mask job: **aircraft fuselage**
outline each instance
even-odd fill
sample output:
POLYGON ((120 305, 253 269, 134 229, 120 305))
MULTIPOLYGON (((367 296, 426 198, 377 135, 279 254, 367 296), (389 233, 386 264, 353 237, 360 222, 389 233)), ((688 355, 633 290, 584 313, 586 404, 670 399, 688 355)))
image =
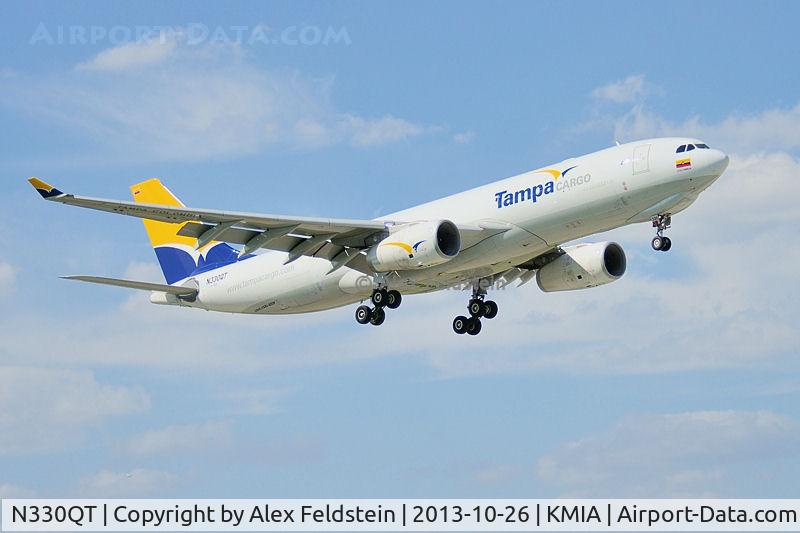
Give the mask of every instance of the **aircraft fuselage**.
MULTIPOLYGON (((458 256, 440 265, 422 269, 397 272, 385 279, 388 286, 406 294, 436 291, 463 281, 492 276, 545 253, 567 242, 630 224, 650 221, 655 215, 680 212, 693 203, 701 192, 715 181, 727 167, 728 157, 716 149, 697 149, 690 152, 676 153, 677 146, 689 143, 702 144, 699 140, 679 138, 660 138, 619 145, 586 155, 570 159, 382 217, 382 220, 412 221, 446 219, 458 224, 498 228, 502 231, 476 242, 464 242, 458 256)), ((331 262, 321 258, 303 257, 284 265, 287 253, 269 252, 193 276, 200 290, 194 302, 183 302, 170 295, 154 293, 151 299, 156 303, 170 303, 225 312, 268 314, 304 313, 343 306, 369 298, 373 288, 374 277, 344 266, 331 272, 331 262)))

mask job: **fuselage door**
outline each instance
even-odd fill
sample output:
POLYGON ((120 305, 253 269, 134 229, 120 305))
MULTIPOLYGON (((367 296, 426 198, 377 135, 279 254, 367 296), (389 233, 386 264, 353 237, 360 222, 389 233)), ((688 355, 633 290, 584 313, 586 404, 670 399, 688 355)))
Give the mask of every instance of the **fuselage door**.
POLYGON ((634 175, 647 172, 649 171, 649 161, 650 143, 645 145, 640 145, 635 147, 633 157, 633 164, 632 166, 634 175))

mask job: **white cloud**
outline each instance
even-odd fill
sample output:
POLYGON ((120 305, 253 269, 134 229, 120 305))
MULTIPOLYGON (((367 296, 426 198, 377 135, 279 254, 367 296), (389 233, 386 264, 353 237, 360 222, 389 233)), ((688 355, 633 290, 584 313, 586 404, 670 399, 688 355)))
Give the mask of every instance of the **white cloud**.
POLYGON ((473 479, 478 483, 484 485, 492 485, 505 484, 514 479, 520 477, 523 473, 520 468, 512 465, 504 464, 494 464, 480 467, 475 470, 473 474, 473 479))
MULTIPOLYGON (((327 324, 352 325, 352 313, 344 309, 319 314, 269 317, 213 313, 151 304, 146 293, 131 293, 122 305, 96 314, 66 315, 53 315, 46 318, 54 329, 71 332, 70 343, 59 342, 55 339, 42 339, 40 334, 26 326, 33 316, 14 316, 0 323, 0 333, 6 334, 8 340, 0 349, 5 359, 20 364, 26 361, 35 361, 39 364, 81 364, 182 369, 187 372, 209 372, 246 373, 267 368, 296 368, 357 359, 372 356, 368 354, 344 354, 330 349, 329 340, 323 333, 308 333, 309 328, 317 329, 327 324), (298 359, 296 350, 302 350, 306 355, 298 359)), ((86 286, 86 290, 103 290, 86 286)))
POLYGON ((83 497, 110 498, 157 497, 175 486, 177 479, 173 474, 158 470, 137 468, 129 472, 116 472, 108 470, 104 470, 80 480, 79 485, 79 492, 83 497))
POLYGON ((32 498, 36 495, 34 491, 9 484, 0 483, 0 499, 7 498, 32 498))
POLYGON ((190 454, 203 454, 221 451, 230 447, 233 443, 232 423, 225 421, 211 421, 203 424, 193 425, 174 425, 158 429, 149 430, 132 438, 126 446, 126 451, 132 455, 141 456, 172 456, 181 457, 190 454))
POLYGON ((331 79, 308 79, 294 71, 264 70, 236 45, 187 46, 157 39, 126 45, 106 51, 74 71, 47 79, 18 76, 0 88, 1 104, 84 137, 101 146, 117 160, 136 153, 136 159, 187 160, 238 156, 276 148, 302 150, 337 144, 370 147, 401 141, 440 130, 387 114, 381 117, 365 117, 337 110, 329 98, 331 79), (146 63, 148 68, 128 68, 146 63))
POLYGON ((304 435, 297 435, 291 436, 284 435, 276 440, 254 439, 244 443, 237 447, 237 455, 227 456, 230 461, 240 463, 245 463, 249 465, 272 465, 276 466, 297 465, 308 465, 318 463, 324 460, 326 447, 324 443, 314 436, 304 435))
POLYGON ((402 119, 388 115, 378 119, 366 119, 351 115, 345 115, 342 120, 343 128, 347 132, 351 143, 356 146, 371 146, 404 140, 422 133, 425 129, 402 119))
POLYGON ((780 225, 797 223, 800 219, 800 206, 796 200, 800 194, 800 159, 786 153, 775 152, 746 155, 733 154, 728 171, 702 196, 702 223, 697 230, 705 232, 716 231, 713 225, 713 221, 722 219, 728 215, 730 209, 735 209, 736 213, 731 222, 737 226, 741 226, 747 236, 755 231, 767 231, 780 230, 780 225))
POLYGON ((173 36, 163 33, 158 37, 124 44, 102 51, 90 60, 77 66, 77 70, 100 71, 117 71, 135 69, 161 63, 167 59, 174 53, 177 44, 173 36))
MULTIPOLYGON (((122 303, 95 313, 72 314, 39 309, 33 314, 18 312, 0 321, 0 334, 5 340, 0 346, 0 355, 7 364, 28 365, 86 365, 167 368, 199 373, 208 372, 247 373, 267 368, 292 368, 313 366, 373 357, 370 353, 342 353, 330 349, 326 326, 353 327, 351 312, 343 309, 305 315, 265 316, 204 312, 199 310, 152 305, 146 292, 84 285, 84 291, 116 291, 122 303), (34 321, 46 321, 52 331, 70 331, 70 341, 65 343, 55 336, 43 336, 28 325, 34 321), (297 348, 305 351, 304 357, 296 357, 297 348)), ((254 390, 234 391, 223 399, 229 404, 230 414, 266 414, 275 409, 275 402, 286 390, 254 390)), ((163 283, 163 276, 154 262, 131 262, 120 277, 163 283)))
POLYGON ((107 385, 97 382, 92 372, 36 368, 12 367, 0 367, 0 453, 27 453, 62 449, 80 437, 83 429, 108 418, 143 412, 149 408, 151 401, 145 392, 137 388, 107 385))
MULTIPOLYGON (((308 315, 264 316, 247 316, 152 305, 146 293, 134 292, 119 306, 101 312, 76 315, 50 315, 46 319, 54 330, 71 331, 71 342, 41 348, 41 335, 29 327, 31 316, 16 316, 0 323, 0 334, 4 335, 5 342, 0 351, 7 360, 19 365, 27 361, 43 365, 57 364, 169 368, 195 373, 219 372, 245 374, 265 369, 280 369, 317 366, 378 357, 367 350, 344 353, 331 349, 329 335, 353 326, 352 313, 346 308, 308 315), (297 358, 298 350, 305 354, 297 358)), ((231 400, 231 410, 251 409, 263 411, 268 408, 268 397, 231 400)), ((113 290, 86 286, 85 291, 113 290)))
POLYGON ((745 465, 797 454, 800 443, 800 424, 793 419, 768 411, 698 411, 675 414, 634 416, 624 419, 605 431, 562 445, 554 452, 540 459, 537 466, 537 474, 540 479, 568 496, 595 497, 692 497, 732 496, 726 484, 738 475, 745 465))
POLYGON ((162 272, 156 262, 144 262, 134 261, 129 264, 124 273, 123 278, 133 280, 154 282, 155 283, 164 283, 164 277, 162 272))
POLYGON ((458 144, 468 144, 472 142, 476 137, 476 133, 471 130, 457 133, 453 136, 454 143, 455 142, 458 144))
POLYGON ((225 395, 225 399, 233 405, 233 414, 242 415, 266 415, 275 413, 279 410, 276 404, 278 400, 289 392, 287 389, 238 389, 231 391, 225 395))
POLYGON ((610 83, 604 86, 596 88, 592 91, 593 98, 617 103, 624 103, 633 101, 638 99, 646 94, 647 86, 644 75, 633 75, 621 80, 610 83))
POLYGON ((645 105, 636 105, 629 111, 614 121, 616 139, 627 141, 644 138, 662 136, 694 136, 726 151, 744 154, 751 154, 762 152, 792 151, 800 148, 800 103, 791 108, 782 109, 778 108, 748 115, 737 114, 731 115, 716 123, 703 121, 700 117, 691 117, 682 122, 670 121, 650 110, 645 105))
POLYGON ((1 293, 13 287, 15 283, 16 277, 16 270, 10 263, 0 260, 0 293, 1 293))

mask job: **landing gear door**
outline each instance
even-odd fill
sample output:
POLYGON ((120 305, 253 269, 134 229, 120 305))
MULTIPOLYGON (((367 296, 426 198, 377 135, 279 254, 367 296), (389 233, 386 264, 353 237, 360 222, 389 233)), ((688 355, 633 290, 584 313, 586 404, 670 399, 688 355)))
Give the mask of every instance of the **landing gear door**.
POLYGON ((633 157, 633 164, 632 166, 634 175, 644 173, 649 171, 649 160, 650 144, 645 145, 640 145, 635 147, 633 157))

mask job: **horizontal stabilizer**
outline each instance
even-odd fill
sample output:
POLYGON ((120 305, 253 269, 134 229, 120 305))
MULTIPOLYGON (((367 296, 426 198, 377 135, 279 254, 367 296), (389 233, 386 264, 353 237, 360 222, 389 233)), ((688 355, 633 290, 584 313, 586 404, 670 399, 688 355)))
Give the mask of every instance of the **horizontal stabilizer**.
POLYGON ((77 275, 79 276, 63 276, 61 279, 74 280, 109 285, 136 289, 163 292, 186 298, 196 296, 198 292, 196 288, 169 285, 154 283, 103 277, 77 275))

